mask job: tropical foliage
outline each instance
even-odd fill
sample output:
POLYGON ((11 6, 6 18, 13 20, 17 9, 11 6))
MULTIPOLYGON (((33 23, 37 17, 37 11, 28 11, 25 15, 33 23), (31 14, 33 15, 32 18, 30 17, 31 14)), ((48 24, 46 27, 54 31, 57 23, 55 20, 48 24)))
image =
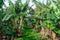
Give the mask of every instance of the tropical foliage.
POLYGON ((9 1, 9 6, 7 7, 4 3, 5 10, 3 7, 2 9, 3 2, 0 2, 0 11, 1 9, 0 14, 1 12, 0 19, 0 24, 2 31, 3 34, 6 35, 17 37, 20 37, 15 40, 49 40, 47 39, 53 40, 57 40, 58 39, 59 40, 59 38, 57 38, 57 34, 60 35, 60 3, 59 5, 60 1, 58 0, 45 0, 47 1, 45 5, 44 1, 42 4, 39 0, 37 1, 38 0, 33 0, 31 1, 35 4, 30 7, 29 4, 30 0, 25 0, 27 1, 23 4, 21 0, 17 0, 14 5, 10 0, 9 1), (32 7, 35 5, 37 7, 33 9, 32 7))

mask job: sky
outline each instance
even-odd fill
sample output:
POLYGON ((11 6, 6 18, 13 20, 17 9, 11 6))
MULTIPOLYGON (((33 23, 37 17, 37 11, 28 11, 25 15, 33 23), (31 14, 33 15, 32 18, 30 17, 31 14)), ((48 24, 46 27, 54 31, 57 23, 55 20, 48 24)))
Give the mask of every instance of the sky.
MULTIPOLYGON (((25 3, 26 1, 27 0, 22 0, 22 3, 25 3)), ((8 0, 5 0, 5 3, 8 4, 8 0)), ((16 0, 10 0, 14 3, 15 3, 16 0)), ((32 3, 32 0, 29 1, 32 3)))
MULTIPOLYGON (((31 1, 33 0, 30 0, 29 6, 33 5, 32 9, 33 8, 35 8, 35 6, 33 2, 31 1)), ((5 0, 4 3, 7 5, 5 6, 9 6, 8 0, 5 0)), ((44 1, 44 4, 46 4, 46 0, 39 0, 40 2, 44 1)), ((22 0, 22 3, 25 3, 26 1, 27 0, 22 0)), ((15 3, 16 0, 10 0, 14 3, 15 3)))

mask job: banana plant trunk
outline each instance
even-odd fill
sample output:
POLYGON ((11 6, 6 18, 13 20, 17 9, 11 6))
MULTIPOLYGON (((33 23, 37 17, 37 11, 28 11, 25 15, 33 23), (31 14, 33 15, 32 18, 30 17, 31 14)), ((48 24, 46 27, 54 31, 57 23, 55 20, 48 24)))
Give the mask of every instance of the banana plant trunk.
POLYGON ((17 32, 17 34, 18 32, 17 37, 21 37, 22 35, 22 30, 21 32, 22 28, 22 25, 23 17, 20 17, 20 22, 17 32))

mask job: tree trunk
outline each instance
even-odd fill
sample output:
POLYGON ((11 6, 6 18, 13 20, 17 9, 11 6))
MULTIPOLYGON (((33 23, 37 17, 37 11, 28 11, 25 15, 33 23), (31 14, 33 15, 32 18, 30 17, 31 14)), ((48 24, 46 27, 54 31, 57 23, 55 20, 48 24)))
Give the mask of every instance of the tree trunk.
POLYGON ((24 18, 20 17, 20 24, 17 30, 17 37, 21 37, 22 35, 22 31, 21 33, 22 27, 22 23, 23 19, 24 18))

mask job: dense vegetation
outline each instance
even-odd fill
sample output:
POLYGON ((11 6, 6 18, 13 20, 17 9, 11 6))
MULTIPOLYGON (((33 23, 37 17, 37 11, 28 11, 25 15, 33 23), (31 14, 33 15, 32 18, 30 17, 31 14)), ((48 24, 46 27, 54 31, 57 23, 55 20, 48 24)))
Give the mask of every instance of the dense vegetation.
POLYGON ((33 8, 33 4, 30 8, 29 4, 30 0, 26 0, 26 2, 24 4, 20 1, 22 0, 18 0, 14 3, 16 4, 14 4, 9 0, 9 6, 8 7, 4 4, 3 4, 3 0, 1 0, 0 3, 0 28, 2 32, 0 32, 4 35, 12 36, 17 40, 59 40, 60 36, 60 1, 58 0, 47 0, 46 4, 43 3, 45 2, 42 3, 38 0, 39 1, 35 0, 32 0, 32 1, 36 7, 36 8, 33 9, 32 6, 33 8), (2 8, 3 5, 4 5, 5 8, 2 8))

